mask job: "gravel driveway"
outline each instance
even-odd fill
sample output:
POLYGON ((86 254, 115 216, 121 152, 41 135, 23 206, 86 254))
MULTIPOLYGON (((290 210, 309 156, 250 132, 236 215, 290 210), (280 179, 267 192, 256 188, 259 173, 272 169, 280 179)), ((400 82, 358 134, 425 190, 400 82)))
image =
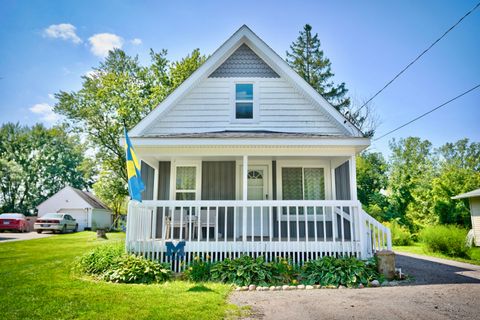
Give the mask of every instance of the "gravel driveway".
POLYGON ((19 241, 24 240, 28 240, 42 238, 53 236, 54 234, 50 232, 38 234, 37 232, 33 232, 24 233, 20 233, 6 232, 0 233, 0 243, 5 242, 19 241))
POLYGON ((232 303, 243 306, 251 306, 252 312, 251 318, 262 319, 390 319, 480 319, 480 266, 454 262, 447 260, 402 253, 397 255, 397 267, 401 267, 403 272, 415 277, 415 282, 395 287, 368 288, 362 289, 325 289, 304 291, 244 292, 234 292, 230 298, 232 303))

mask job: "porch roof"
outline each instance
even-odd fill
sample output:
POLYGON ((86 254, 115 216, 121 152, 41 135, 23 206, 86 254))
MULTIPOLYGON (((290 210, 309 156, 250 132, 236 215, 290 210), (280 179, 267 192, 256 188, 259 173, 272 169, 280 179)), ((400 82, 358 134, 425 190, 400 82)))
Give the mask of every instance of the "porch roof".
MULTIPOLYGON (((146 135, 142 137, 149 138, 288 138, 309 138, 314 139, 323 138, 346 139, 352 139, 352 136, 347 136, 329 135, 317 133, 284 132, 268 131, 263 130, 241 131, 228 130, 224 131, 211 132, 191 133, 182 133, 166 134, 146 135)), ((362 139, 364 137, 354 137, 362 139)))

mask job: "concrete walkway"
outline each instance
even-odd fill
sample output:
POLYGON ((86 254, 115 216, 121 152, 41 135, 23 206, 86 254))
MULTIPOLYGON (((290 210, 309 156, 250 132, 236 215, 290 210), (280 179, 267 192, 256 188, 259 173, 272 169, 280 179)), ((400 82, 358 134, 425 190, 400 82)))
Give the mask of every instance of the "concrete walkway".
POLYGON ((234 292, 231 297, 231 302, 243 306, 250 306, 253 312, 250 318, 257 319, 386 319, 480 319, 480 266, 447 260, 416 255, 399 253, 397 257, 397 266, 402 268, 403 272, 415 278, 414 282, 396 287, 367 288, 363 289, 325 289, 304 291, 244 292, 234 292))

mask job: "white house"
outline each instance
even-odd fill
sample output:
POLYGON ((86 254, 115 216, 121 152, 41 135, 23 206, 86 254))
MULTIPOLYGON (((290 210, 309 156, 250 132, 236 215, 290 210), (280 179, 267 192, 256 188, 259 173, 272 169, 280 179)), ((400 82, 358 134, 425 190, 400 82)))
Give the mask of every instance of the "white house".
POLYGON ((474 235, 475 245, 480 247, 480 188, 475 190, 452 197, 452 199, 469 199, 470 210, 471 218, 472 228, 474 235))
POLYGON ((142 204, 130 202, 128 211, 127 238, 127 249, 161 261, 165 261, 165 243, 174 240, 185 240, 186 263, 195 255, 204 254, 215 260, 246 254, 263 255, 270 259, 277 256, 287 256, 299 262, 325 255, 352 255, 364 258, 370 257, 376 250, 390 248, 390 231, 364 212, 357 198, 356 184, 355 155, 369 146, 370 141, 307 83, 279 56, 246 26, 242 26, 190 77, 128 133, 140 160, 142 176, 146 186, 142 204))
POLYGON ((77 222, 79 227, 78 230, 82 231, 86 229, 109 228, 112 224, 112 214, 108 207, 92 194, 69 186, 67 186, 37 206, 38 214, 39 218, 48 213, 56 212, 61 213, 69 213, 77 222))

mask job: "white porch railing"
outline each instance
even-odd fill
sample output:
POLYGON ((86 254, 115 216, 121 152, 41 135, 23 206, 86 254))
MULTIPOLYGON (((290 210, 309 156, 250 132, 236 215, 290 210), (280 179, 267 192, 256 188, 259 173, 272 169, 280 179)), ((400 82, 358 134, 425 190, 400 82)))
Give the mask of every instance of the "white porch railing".
POLYGON ((255 256, 263 255, 269 261, 279 256, 287 257, 298 264, 327 255, 334 256, 355 256, 361 258, 371 257, 375 251, 392 248, 389 230, 362 210, 360 202, 347 200, 314 200, 310 201, 288 200, 256 201, 231 200, 219 201, 202 200, 200 201, 158 201, 130 202, 128 208, 126 246, 127 250, 163 262, 168 262, 172 259, 166 256, 166 241, 185 241, 185 255, 182 259, 185 264, 176 263, 178 269, 183 265, 188 264, 194 256, 200 255, 211 261, 237 257, 244 254, 255 256))

